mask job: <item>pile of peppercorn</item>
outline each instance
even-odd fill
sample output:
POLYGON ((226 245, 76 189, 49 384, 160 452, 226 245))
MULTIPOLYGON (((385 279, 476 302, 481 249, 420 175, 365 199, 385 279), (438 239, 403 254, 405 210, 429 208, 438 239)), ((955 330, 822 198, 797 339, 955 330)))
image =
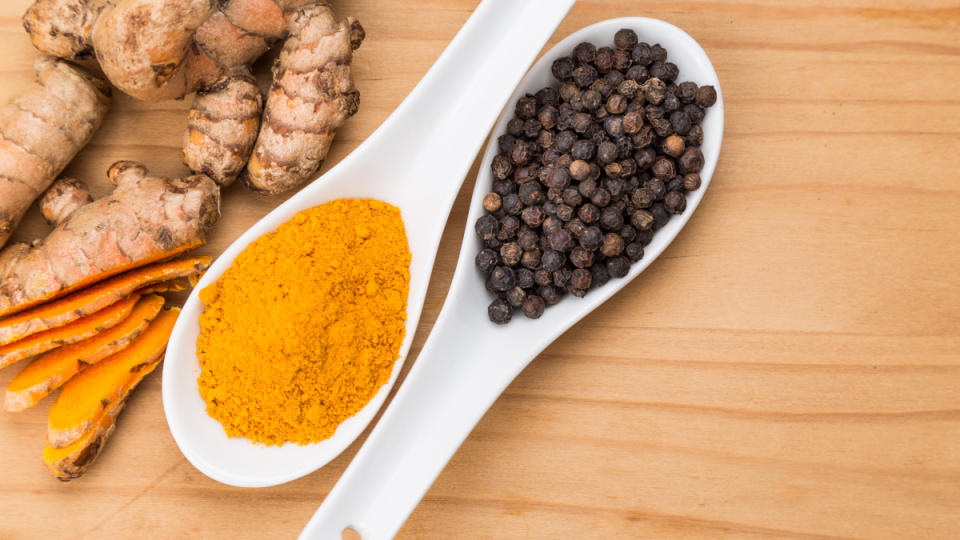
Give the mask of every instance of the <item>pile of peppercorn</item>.
POLYGON ((497 296, 487 309, 491 322, 507 324, 518 307, 528 318, 540 318, 546 306, 555 304, 567 293, 580 297, 613 278, 626 277, 631 263, 640 260, 654 232, 686 208, 686 191, 699 189, 704 158, 699 147, 704 140, 700 123, 717 98, 715 88, 688 82, 675 83, 679 70, 659 44, 639 43, 635 31, 621 28, 614 36, 614 48, 582 43, 575 47, 571 56, 561 57, 552 64, 552 73, 560 83, 519 99, 506 133, 498 138, 499 153, 492 159, 493 189, 482 199, 485 213, 474 225, 485 246, 474 261, 486 278, 486 288, 497 296))

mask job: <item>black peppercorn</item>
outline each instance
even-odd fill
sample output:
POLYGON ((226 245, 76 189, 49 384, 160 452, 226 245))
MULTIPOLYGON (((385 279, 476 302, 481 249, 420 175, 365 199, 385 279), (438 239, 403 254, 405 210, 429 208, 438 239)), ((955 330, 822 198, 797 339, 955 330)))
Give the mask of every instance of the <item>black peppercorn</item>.
POLYGON ((491 322, 500 325, 507 324, 511 320, 513 310, 509 303, 503 298, 497 298, 488 306, 488 316, 491 322))
MULTIPOLYGON (((592 119, 588 113, 581 112, 575 114, 571 122, 571 126, 574 131, 581 134, 586 133, 592 124, 592 119)), ((575 143, 574 148, 577 147, 575 143)))
POLYGON ((701 179, 699 173, 689 173, 683 177, 683 188, 688 191, 692 191, 696 190, 700 187, 701 183, 701 179))
POLYGON ((664 202, 666 210, 672 214, 680 214, 686 209, 686 199, 682 192, 676 191, 669 191, 665 197, 664 202))
POLYGON ((592 281, 591 273, 587 270, 582 268, 578 268, 574 270, 573 269, 569 283, 573 288, 578 289, 585 290, 590 288, 592 281))
POLYGON ((519 215, 523 209, 523 205, 516 193, 510 193, 502 197, 502 207, 508 215, 519 215))
POLYGON ((523 251, 516 242, 506 242, 500 248, 500 257, 503 264, 511 267, 517 265, 520 261, 523 251))
POLYGON ((715 88, 713 86, 707 85, 697 89, 695 99, 697 105, 705 108, 710 107, 716 103, 717 95, 715 88))
POLYGON ((685 138, 685 141, 688 146, 698 146, 702 145, 704 135, 701 126, 697 125, 693 125, 690 129, 685 138))
POLYGON ((662 199, 666 192, 666 188, 664 183, 661 179, 653 178, 644 183, 644 187, 648 189, 653 193, 656 200, 662 199))
POLYGON ((593 264, 594 258, 593 252, 581 246, 576 246, 571 251, 569 257, 571 264, 578 268, 587 268, 593 264))
POLYGON ((523 205, 529 206, 541 204, 545 201, 545 196, 538 183, 534 182, 519 185, 518 196, 523 205))
POLYGON ((509 215, 502 216, 499 221, 499 231, 497 235, 497 239, 503 242, 514 238, 520 226, 520 222, 516 217, 509 215))
POLYGON ((622 237, 615 233, 608 233, 603 235, 603 240, 600 249, 601 254, 607 257, 613 257, 620 254, 623 250, 624 244, 622 237))
POLYGON ((579 139, 573 145, 571 151, 571 157, 576 160, 591 160, 594 156, 596 147, 593 142, 585 139, 579 139))
POLYGON ((621 212, 612 206, 604 208, 601 212, 601 216, 599 221, 602 228, 605 230, 611 231, 620 229, 623 225, 623 218, 621 212))
POLYGON ((563 223, 554 215, 548 215, 544 220, 542 227, 543 233, 548 236, 554 232, 563 228, 563 223))
POLYGON ((532 145, 523 141, 518 140, 514 145, 510 157, 512 162, 516 165, 522 165, 527 163, 532 158, 533 154, 532 145))
MULTIPOLYGON (((602 207, 606 206, 610 203, 611 199, 611 195, 606 189, 600 188, 594 194, 591 198, 591 203, 596 207, 599 213, 598 207, 602 207)), ((599 219, 599 214, 597 218, 599 219)))
POLYGON ((539 134, 542 128, 539 120, 535 118, 532 118, 524 121, 523 135, 528 139, 532 139, 536 138, 539 134))
POLYGON ((662 203, 655 203, 649 210, 654 217, 653 229, 655 230, 664 226, 670 220, 670 215, 667 211, 662 203))
POLYGON ((514 270, 506 266, 496 266, 489 275, 489 283, 492 288, 497 291, 503 292, 515 286, 516 286, 516 278, 514 270))
POLYGON ((565 229, 560 229, 549 233, 549 242, 552 249, 561 252, 567 252, 573 245, 573 239, 571 234, 565 229))
POLYGON ((528 95, 518 99, 515 109, 516 116, 523 119, 528 119, 533 118, 536 114, 536 99, 533 97, 528 95))
POLYGON ((577 138, 574 132, 570 130, 563 130, 557 134, 554 140, 554 148, 561 152, 566 152, 570 151, 577 138))
POLYGON ((491 239, 495 239, 499 229, 499 221, 493 216, 488 214, 483 216, 476 221, 475 228, 476 232, 483 240, 491 239))
POLYGON ((521 220, 531 228, 536 228, 541 226, 546 216, 542 206, 531 206, 523 209, 521 213, 521 220))
POLYGON ((564 153, 559 156, 556 161, 555 166, 557 167, 569 169, 569 166, 573 160, 569 153, 564 153))
POLYGON ((688 147, 678 160, 680 172, 685 174, 690 173, 699 173, 704 164, 704 156, 698 147, 688 147))
POLYGON ((537 319, 542 316, 545 309, 545 303, 542 297, 535 295, 527 295, 522 304, 522 310, 525 316, 531 319, 537 319))
POLYGON ((645 187, 641 187, 633 192, 631 195, 631 203, 638 209, 648 208, 657 199, 653 191, 645 187))
POLYGON ((678 135, 670 135, 662 142, 661 151, 666 154, 673 157, 678 157, 685 151, 685 143, 682 137, 678 135))
POLYGON ((528 289, 534 286, 534 272, 530 269, 525 268, 516 269, 517 286, 524 289, 528 289))
POLYGON ((704 109, 695 104, 691 103, 683 106, 682 110, 688 117, 692 124, 699 124, 703 119, 705 115, 704 109))
POLYGON ((557 287, 563 289, 567 283, 572 275, 572 271, 568 268, 565 267, 553 272, 553 284, 557 287))
POLYGON ((638 133, 643 126, 644 122, 642 113, 634 111, 635 112, 627 112, 623 117, 621 121, 621 126, 624 133, 629 134, 638 133))
POLYGON ((567 222, 574 218, 576 212, 574 208, 569 205, 561 203, 557 205, 557 210, 556 214, 559 219, 564 222, 567 222))
POLYGON ((496 252, 491 249, 484 249, 479 252, 475 258, 475 265, 485 274, 489 274, 499 262, 499 258, 496 252))
POLYGON ((597 49, 593 62, 597 70, 601 73, 606 73, 612 69, 614 64, 614 50, 608 47, 602 47, 597 49))
POLYGON ((665 113, 671 113, 678 110, 681 104, 678 98, 673 93, 667 92, 661 105, 665 113))
POLYGON ((497 179, 504 180, 510 177, 514 168, 510 159, 504 154, 499 154, 493 158, 491 165, 492 172, 497 179))
POLYGON ((641 42, 633 47, 631 55, 635 64, 646 66, 653 62, 651 48, 649 44, 644 42, 641 42))
POLYGON ((545 285, 538 288, 539 295, 544 301, 546 305, 554 305, 561 300, 562 296, 559 290, 550 285, 545 285))
POLYGON ((541 256, 541 264, 543 268, 552 272, 560 269, 565 261, 565 257, 563 253, 552 249, 545 249, 541 256))
POLYGON ((501 198, 499 194, 495 193, 489 193, 484 196, 482 203, 483 206, 486 211, 491 213, 495 212, 501 208, 501 198))
POLYGON ((652 76, 643 83, 642 88, 646 101, 654 105, 659 105, 664 99, 666 87, 665 83, 661 80, 652 76))
POLYGON ((676 173, 674 162, 670 158, 663 156, 659 156, 655 161, 651 168, 651 172, 657 179, 666 180, 673 177, 676 173))
POLYGON ((537 285, 549 285, 552 281, 552 272, 544 268, 539 268, 534 273, 534 280, 537 285))
POLYGON ((613 63, 613 69, 617 70, 620 72, 624 72, 630 68, 632 64, 632 61, 630 52, 625 50, 617 50, 614 52, 613 63))
POLYGON ((521 287, 517 286, 507 291, 504 296, 506 300, 511 306, 516 307, 520 307, 525 299, 526 295, 525 291, 521 287))
POLYGON ((592 43, 582 42, 574 47, 572 55, 575 60, 581 64, 586 64, 594 61, 595 56, 597 49, 592 43))
POLYGON ((641 84, 646 81, 649 77, 649 72, 645 66, 637 64, 635 64, 628 69, 625 74, 625 78, 631 80, 635 81, 641 84))
POLYGON ((551 86, 541 88, 535 95, 538 107, 549 106, 555 106, 559 104, 560 98, 557 89, 551 86))
POLYGON ((617 147, 615 143, 609 141, 605 141, 600 144, 597 150, 597 159, 604 164, 614 161, 619 157, 617 147))
MULTIPOLYGON (((539 267, 541 263, 541 252, 538 248, 534 247, 535 248, 523 251, 519 261, 522 266, 529 269, 535 269, 539 267)), ((501 248, 501 253, 503 252, 503 248, 501 248)))
POLYGON ((505 196, 516 191, 517 185, 513 182, 509 180, 501 180, 495 179, 492 184, 492 191, 502 196, 505 196))
POLYGON ((684 135, 688 134, 691 128, 691 123, 687 115, 682 111, 676 111, 670 114, 669 120, 672 128, 675 133, 679 135, 684 135))
POLYGON ((554 77, 559 80, 564 80, 572 76, 572 73, 576 65, 573 59, 569 57, 561 57, 554 61, 551 68, 551 71, 554 77))
POLYGON ((616 178, 620 177, 622 173, 622 169, 620 163, 616 162, 608 163, 604 168, 604 172, 608 177, 612 178, 616 178))
POLYGON ((613 93, 607 100, 605 106, 606 109, 610 114, 615 115, 623 114, 626 110, 629 102, 628 98, 618 93, 613 93))
POLYGON ((610 258, 606 262, 607 270, 611 277, 621 278, 626 276, 629 272, 629 268, 630 264, 626 257, 620 256, 610 258))
POLYGON ((614 44, 617 49, 631 50, 638 44, 638 37, 635 31, 631 29, 625 28, 617 31, 614 36, 614 44))
POLYGON ((635 229, 643 231, 650 229, 654 223, 654 217, 651 212, 644 210, 635 210, 630 217, 630 223, 635 229))
POLYGON ((673 191, 678 191, 683 190, 683 176, 675 176, 666 183, 666 188, 668 192, 673 191))
POLYGON ((629 224, 625 224, 619 229, 618 233, 623 239, 625 243, 633 242, 636 237, 636 229, 629 224))
POLYGON ((603 234, 599 228, 595 226, 591 226, 584 229, 579 238, 579 242, 582 247, 590 251, 596 251, 600 249, 603 241, 603 234))
POLYGON ((653 129, 655 134, 660 137, 665 137, 669 135, 672 131, 672 127, 670 123, 667 119, 661 117, 650 120, 650 124, 653 129))
POLYGON ((637 167, 636 163, 632 157, 627 157, 620 162, 621 173, 622 177, 633 177, 637 172, 637 167))
POLYGON ((590 269, 592 277, 592 284, 594 288, 601 287, 609 281, 610 275, 605 264, 594 264, 590 269))
POLYGON ((666 61, 667 57, 667 51, 659 43, 651 45, 651 58, 653 62, 662 62, 666 61))
POLYGON ((584 109, 591 111, 598 109, 603 102, 603 97, 597 90, 589 89, 581 93, 581 102, 584 109))
POLYGON ((525 250, 530 250, 536 247, 538 240, 537 234, 529 228, 523 227, 517 232, 517 241, 521 248, 525 250))
POLYGON ((641 260, 644 254, 643 246, 639 243, 633 242, 626 245, 624 252, 629 260, 635 262, 641 260))
POLYGON ((518 137, 522 135, 523 131, 524 121, 517 117, 515 117, 508 121, 507 128, 507 133, 513 137, 518 137))
POLYGON ((586 65, 581 65, 574 69, 573 74, 573 81, 581 88, 585 88, 597 80, 598 76, 597 69, 588 64, 586 65))
POLYGON ((603 120, 603 125, 604 129, 609 136, 614 138, 621 137, 625 134, 623 123, 623 117, 619 115, 612 115, 603 120))

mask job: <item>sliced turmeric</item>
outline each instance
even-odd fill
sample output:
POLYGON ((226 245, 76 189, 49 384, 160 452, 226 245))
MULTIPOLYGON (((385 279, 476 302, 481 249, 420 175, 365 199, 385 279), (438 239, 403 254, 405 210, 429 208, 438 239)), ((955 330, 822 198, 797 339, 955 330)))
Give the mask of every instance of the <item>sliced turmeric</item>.
POLYGON ((184 290, 189 286, 181 280, 170 280, 168 281, 160 282, 137 290, 136 293, 145 296, 149 294, 172 292, 178 292, 184 290))
POLYGON ((116 425, 116 419, 126 402, 124 398, 109 405, 95 428, 90 430, 73 443, 61 448, 56 448, 48 444, 44 447, 43 458, 44 463, 53 474, 60 480, 65 482, 79 477, 84 473, 100 454, 107 440, 112 434, 116 425))
POLYGON ((50 352, 36 359, 11 381, 6 390, 4 408, 8 411, 21 411, 34 405, 61 386, 80 371, 125 348, 142 334, 164 305, 164 298, 155 294, 141 298, 127 319, 117 325, 91 338, 50 352))
POLYGON ((63 326, 77 319, 102 309, 133 293, 137 290, 152 284, 182 277, 199 276, 210 264, 210 257, 196 257, 149 265, 112 278, 57 301, 37 307, 0 321, 0 345, 4 345, 41 331, 63 326))
POLYGON ((79 319, 67 325, 32 335, 24 339, 0 347, 0 369, 22 359, 49 351, 57 348, 84 340, 115 326, 128 318, 140 296, 134 295, 113 304, 88 316, 79 319))
POLYGON ((67 382, 49 412, 47 444, 55 448, 62 448, 72 444, 97 426, 110 405, 126 398, 142 379, 153 370, 162 357, 180 309, 174 308, 159 314, 144 332, 128 347, 82 371, 67 382))

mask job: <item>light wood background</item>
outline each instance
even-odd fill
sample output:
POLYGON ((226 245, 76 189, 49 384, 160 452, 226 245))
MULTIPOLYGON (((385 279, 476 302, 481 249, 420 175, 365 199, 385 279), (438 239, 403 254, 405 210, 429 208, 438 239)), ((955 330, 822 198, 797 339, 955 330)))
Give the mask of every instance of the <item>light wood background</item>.
MULTIPOLYGON (((406 524, 404 538, 960 538, 960 6, 956 1, 814 0, 779 2, 583 0, 574 8, 551 42, 595 21, 629 14, 662 18, 685 29, 703 44, 717 68, 725 95, 727 126, 718 171, 698 213, 670 249, 628 288, 556 342, 515 381, 480 423, 406 524)), ((195 470, 180 454, 167 429, 161 407, 160 376, 154 375, 139 389, 103 455, 85 478, 62 485, 40 463, 48 402, 26 413, 0 415, 0 538, 159 537, 292 538, 300 531, 357 449, 357 443, 329 466, 307 477, 273 489, 237 489, 218 484, 195 470)), ((327 166, 344 157, 380 124, 414 86, 475 7, 477 0, 338 0, 336 7, 361 19, 368 36, 353 64, 362 97, 360 113, 339 133, 327 166)), ((99 135, 67 170, 105 193, 104 169, 116 159, 141 159, 159 174, 181 174, 180 141, 187 102, 139 103, 120 96, 99 135)), ((18 21, 29 0, 7 0, 0 5, 0 97, 11 95, 28 82, 34 53, 18 21)), ((475 171, 468 177, 448 224, 414 349, 415 354, 440 309, 455 263, 475 171)), ((280 200, 259 198, 236 185, 223 196, 224 216, 204 252, 214 255, 280 200)), ((25 239, 45 234, 35 211, 17 235, 25 239)), ((4 387, 20 366, 0 372, 4 387)))

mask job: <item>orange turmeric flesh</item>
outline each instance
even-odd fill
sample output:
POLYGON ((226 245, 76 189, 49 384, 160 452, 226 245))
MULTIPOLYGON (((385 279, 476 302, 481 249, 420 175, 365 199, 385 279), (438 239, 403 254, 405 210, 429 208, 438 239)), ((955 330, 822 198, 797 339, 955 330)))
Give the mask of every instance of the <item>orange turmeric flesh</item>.
POLYGON ((79 318, 100 310, 133 293, 137 290, 157 283, 183 277, 195 277, 203 273, 210 264, 210 257, 196 257, 160 263, 142 267, 101 282, 89 288, 51 303, 40 306, 0 321, 0 345, 4 345, 38 332, 66 325, 79 318))
POLYGON ((189 286, 181 280, 171 280, 154 284, 137 290, 136 293, 145 296, 149 294, 172 292, 178 292, 184 290, 189 286))
POLYGON ((65 326, 51 329, 0 347, 0 369, 25 358, 46 352, 73 343, 84 340, 115 326, 128 318, 140 296, 135 296, 128 297, 88 316, 79 319, 65 326))
POLYGON ((80 371, 125 348, 138 338, 164 306, 164 297, 154 294, 140 298, 129 317, 119 324, 91 338, 49 352, 39 357, 31 363, 11 381, 6 390, 4 409, 8 411, 21 411, 34 405, 61 386, 80 371))
POLYGON ((139 382, 156 367, 162 357, 179 312, 177 307, 159 314, 144 332, 128 347, 84 370, 69 380, 63 387, 56 401, 49 410, 47 444, 55 448, 62 448, 75 442, 86 433, 97 426, 110 405, 126 398, 139 382))
POLYGON ((96 427, 83 434, 78 440, 62 448, 56 448, 48 444, 44 447, 43 458, 44 463, 57 479, 65 481, 80 477, 84 473, 100 454, 107 440, 112 434, 116 426, 116 419, 125 404, 126 400, 119 400, 106 408, 96 427))

